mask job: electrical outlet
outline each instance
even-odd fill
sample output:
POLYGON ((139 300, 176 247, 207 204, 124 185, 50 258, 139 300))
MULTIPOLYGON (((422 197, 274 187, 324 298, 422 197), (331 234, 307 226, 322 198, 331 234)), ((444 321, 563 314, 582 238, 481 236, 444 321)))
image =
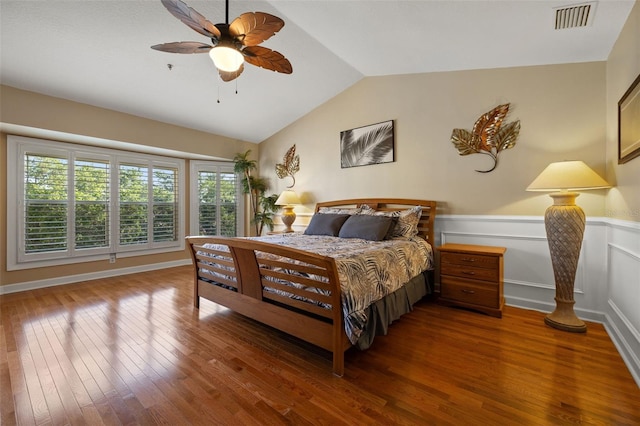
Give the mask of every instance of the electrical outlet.
POLYGON ((109 259, 109 263, 115 263, 116 261, 116 255, 115 253, 111 253, 109 259))

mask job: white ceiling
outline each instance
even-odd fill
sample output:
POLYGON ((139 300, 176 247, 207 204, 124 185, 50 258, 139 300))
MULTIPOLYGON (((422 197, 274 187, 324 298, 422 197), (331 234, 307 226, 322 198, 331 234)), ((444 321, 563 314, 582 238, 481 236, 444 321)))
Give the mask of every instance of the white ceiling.
MULTIPOLYGON (((150 45, 175 41, 210 41, 173 17, 158 0, 62 0, 30 1, 0 0, 0 83, 7 85, 247 141, 259 143, 363 78, 369 76, 581 62, 606 60, 634 4, 634 0, 598 0, 591 25, 583 28, 554 30, 555 7, 579 4, 576 0, 458 0, 366 1, 310 0, 230 1, 230 20, 247 11, 262 11, 281 17, 287 23, 281 31, 261 45, 283 53, 293 64, 293 75, 283 75, 246 64, 244 73, 235 82, 221 83, 208 55, 183 55, 160 52, 150 49, 150 45)), ((224 0, 186 0, 187 4, 215 23, 224 22, 224 0)))

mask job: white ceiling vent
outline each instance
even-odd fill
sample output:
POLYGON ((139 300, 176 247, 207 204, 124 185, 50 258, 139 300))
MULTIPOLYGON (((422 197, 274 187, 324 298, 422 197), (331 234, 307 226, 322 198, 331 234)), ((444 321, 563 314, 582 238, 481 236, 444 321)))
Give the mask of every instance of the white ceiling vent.
POLYGON ((555 8, 555 30, 563 29, 576 28, 590 26, 593 20, 593 16, 595 12, 596 1, 587 3, 580 4, 555 8))

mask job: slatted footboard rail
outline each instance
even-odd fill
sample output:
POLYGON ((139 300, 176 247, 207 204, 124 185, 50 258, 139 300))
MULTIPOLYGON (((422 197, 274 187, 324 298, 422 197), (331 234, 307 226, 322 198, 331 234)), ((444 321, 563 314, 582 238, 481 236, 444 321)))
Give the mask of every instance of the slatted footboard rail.
POLYGON ((341 377, 344 372, 344 351, 351 346, 344 330, 340 288, 336 264, 333 258, 291 248, 259 241, 236 238, 192 236, 186 238, 194 266, 194 306, 199 309, 200 297, 213 301, 244 315, 333 352, 333 373, 341 377))

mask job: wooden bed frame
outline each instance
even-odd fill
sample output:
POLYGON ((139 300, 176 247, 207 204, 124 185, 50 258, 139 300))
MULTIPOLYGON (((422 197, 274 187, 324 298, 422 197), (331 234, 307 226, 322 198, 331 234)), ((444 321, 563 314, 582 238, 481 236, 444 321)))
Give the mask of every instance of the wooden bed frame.
MULTIPOLYGON (((341 377, 344 372, 344 352, 352 346, 345 332, 341 301, 340 286, 336 264, 333 258, 292 248, 264 242, 239 238, 192 236, 186 238, 194 266, 194 306, 198 309, 201 296, 241 314, 332 352, 333 356, 333 373, 341 377), (264 290, 265 286, 286 291, 330 307, 329 309, 264 290), (273 266, 326 278, 327 281, 277 272, 273 266), (328 295, 289 286, 273 281, 280 279, 304 285, 309 289, 322 289, 328 295), (204 248, 205 243, 226 246, 229 251, 204 248), (270 259, 269 255, 283 256, 285 260, 270 259), (256 256, 257 251, 267 255, 256 256)), ((365 204, 379 211, 389 211, 406 209, 418 205, 422 206, 422 215, 418 228, 419 234, 433 245, 433 228, 436 210, 436 201, 423 200, 376 198, 364 198, 317 203, 316 212, 322 207, 357 207, 365 204)))

